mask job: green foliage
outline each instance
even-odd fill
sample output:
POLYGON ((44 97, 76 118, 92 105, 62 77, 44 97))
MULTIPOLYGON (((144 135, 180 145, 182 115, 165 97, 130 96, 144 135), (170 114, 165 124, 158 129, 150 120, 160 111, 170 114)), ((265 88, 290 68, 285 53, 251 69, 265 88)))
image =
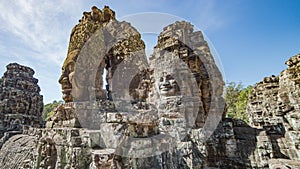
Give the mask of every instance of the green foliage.
POLYGON ((253 88, 252 86, 247 86, 249 87, 244 88, 241 83, 240 83, 231 82, 226 85, 226 89, 225 96, 227 112, 227 116, 233 118, 240 119, 245 121, 248 122, 248 119, 246 113, 246 108, 248 100, 249 95, 253 88))
POLYGON ((57 101, 55 100, 51 103, 49 103, 45 105, 44 106, 42 117, 46 122, 49 118, 51 116, 55 113, 54 112, 55 109, 58 105, 63 103, 63 101, 57 101))

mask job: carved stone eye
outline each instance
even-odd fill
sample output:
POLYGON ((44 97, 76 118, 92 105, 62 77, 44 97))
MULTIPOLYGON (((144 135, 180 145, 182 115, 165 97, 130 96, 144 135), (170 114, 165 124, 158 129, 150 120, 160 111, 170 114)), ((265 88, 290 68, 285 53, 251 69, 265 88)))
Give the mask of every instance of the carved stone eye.
POLYGON ((100 159, 102 162, 107 161, 108 160, 108 156, 101 156, 100 159))
POLYGON ((172 80, 173 79, 171 75, 167 75, 166 78, 166 80, 172 80))

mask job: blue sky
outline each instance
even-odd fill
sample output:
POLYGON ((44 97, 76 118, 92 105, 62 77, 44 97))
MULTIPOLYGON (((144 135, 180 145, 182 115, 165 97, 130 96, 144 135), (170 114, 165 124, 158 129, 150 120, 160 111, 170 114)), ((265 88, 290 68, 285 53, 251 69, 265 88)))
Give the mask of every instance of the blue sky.
MULTIPOLYGON (((285 1, 280 0, 169 0, 150 1, 146 0, 129 0, 125 1, 115 0, 46 0, 42 1, 36 0, 12 0, 8 1, 2 0, 0 4, 0 75, 4 73, 6 65, 11 62, 17 62, 34 68, 36 72, 35 77, 39 79, 39 84, 41 88, 45 104, 61 98, 61 89, 57 81, 61 72, 61 66, 66 56, 70 31, 82 16, 82 11, 89 11, 93 4, 101 8, 105 5, 109 5, 116 13, 118 18, 131 18, 138 13, 150 12, 163 13, 171 16, 183 18, 202 30, 216 50, 223 66, 226 81, 242 82, 245 86, 261 81, 264 76, 277 75, 285 68, 284 62, 290 57, 300 52, 300 1, 294 0, 285 1)), ((143 39, 148 41, 148 50, 155 42, 155 37, 158 32, 143 33, 143 39)))

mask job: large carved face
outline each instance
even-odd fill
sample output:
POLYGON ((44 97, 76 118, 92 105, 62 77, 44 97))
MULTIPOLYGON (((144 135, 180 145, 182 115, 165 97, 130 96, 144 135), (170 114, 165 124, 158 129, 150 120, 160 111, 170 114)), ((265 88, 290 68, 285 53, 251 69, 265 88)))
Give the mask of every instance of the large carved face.
POLYGON ((277 110, 278 109, 277 113, 281 115, 281 114, 285 114, 285 113, 290 111, 294 109, 290 104, 289 97, 288 99, 288 94, 285 92, 283 92, 279 91, 277 104, 278 106, 277 110))
POLYGON ((72 83, 71 83, 74 71, 74 65, 70 63, 66 66, 62 68, 62 74, 59 79, 59 82, 61 85, 63 95, 62 97, 65 102, 69 102, 72 101, 71 90, 72 92, 72 83))
POLYGON ((169 74, 168 74, 165 72, 163 72, 162 78, 161 76, 158 83, 159 91, 160 95, 165 96, 172 96, 177 95, 179 91, 179 87, 177 83, 174 78, 175 77, 173 77, 169 74))
POLYGON ((72 89, 72 80, 75 68, 75 65, 76 59, 79 53, 79 50, 75 50, 71 52, 70 52, 67 57, 62 67, 62 73, 59 79, 59 82, 61 85, 63 96, 64 97, 62 97, 65 102, 70 102, 73 100, 72 97, 71 93, 72 89))
POLYGON ((104 168, 109 167, 110 169, 111 164, 111 162, 110 164, 112 158, 111 154, 100 154, 102 155, 96 154, 94 157, 94 162, 93 160, 94 165, 98 168, 104 168))

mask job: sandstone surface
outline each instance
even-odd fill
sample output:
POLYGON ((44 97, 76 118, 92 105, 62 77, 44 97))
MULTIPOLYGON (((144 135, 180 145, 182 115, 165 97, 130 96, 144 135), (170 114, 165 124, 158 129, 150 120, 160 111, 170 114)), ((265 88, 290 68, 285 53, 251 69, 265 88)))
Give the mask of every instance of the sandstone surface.
POLYGON ((240 120, 225 118, 225 107, 222 95, 224 84, 221 73, 216 65, 208 45, 200 31, 196 31, 190 23, 183 21, 176 22, 165 27, 159 35, 157 44, 148 62, 145 52, 145 45, 138 31, 127 22, 120 22, 116 20, 114 11, 107 6, 101 10, 93 6, 90 12, 85 12, 71 33, 67 57, 62 67, 62 74, 59 81, 65 103, 58 106, 44 128, 39 128, 41 112, 41 100, 29 102, 35 106, 26 109, 23 102, 17 99, 21 94, 14 98, 12 103, 5 101, 13 95, 8 93, 20 93, 29 91, 34 94, 31 98, 43 99, 38 93, 37 80, 32 78, 33 70, 26 67, 22 68, 28 73, 18 73, 29 82, 11 85, 10 80, 20 76, 10 76, 21 69, 14 64, 8 67, 8 71, 1 80, 1 89, 0 134, 8 131, 7 120, 13 109, 26 110, 20 117, 29 125, 21 130, 17 127, 13 129, 18 133, 5 142, 0 152, 0 168, 11 169, 17 168, 78 169, 121 169, 125 168, 144 169, 176 168, 185 169, 191 168, 222 169, 273 169, 300 168, 299 133, 299 95, 300 55, 292 56, 286 63, 289 67, 277 76, 271 76, 256 84, 249 98, 247 109, 249 125, 240 120), (26 119, 28 113, 33 118, 26 119), (11 106, 13 102, 17 106, 11 106))

